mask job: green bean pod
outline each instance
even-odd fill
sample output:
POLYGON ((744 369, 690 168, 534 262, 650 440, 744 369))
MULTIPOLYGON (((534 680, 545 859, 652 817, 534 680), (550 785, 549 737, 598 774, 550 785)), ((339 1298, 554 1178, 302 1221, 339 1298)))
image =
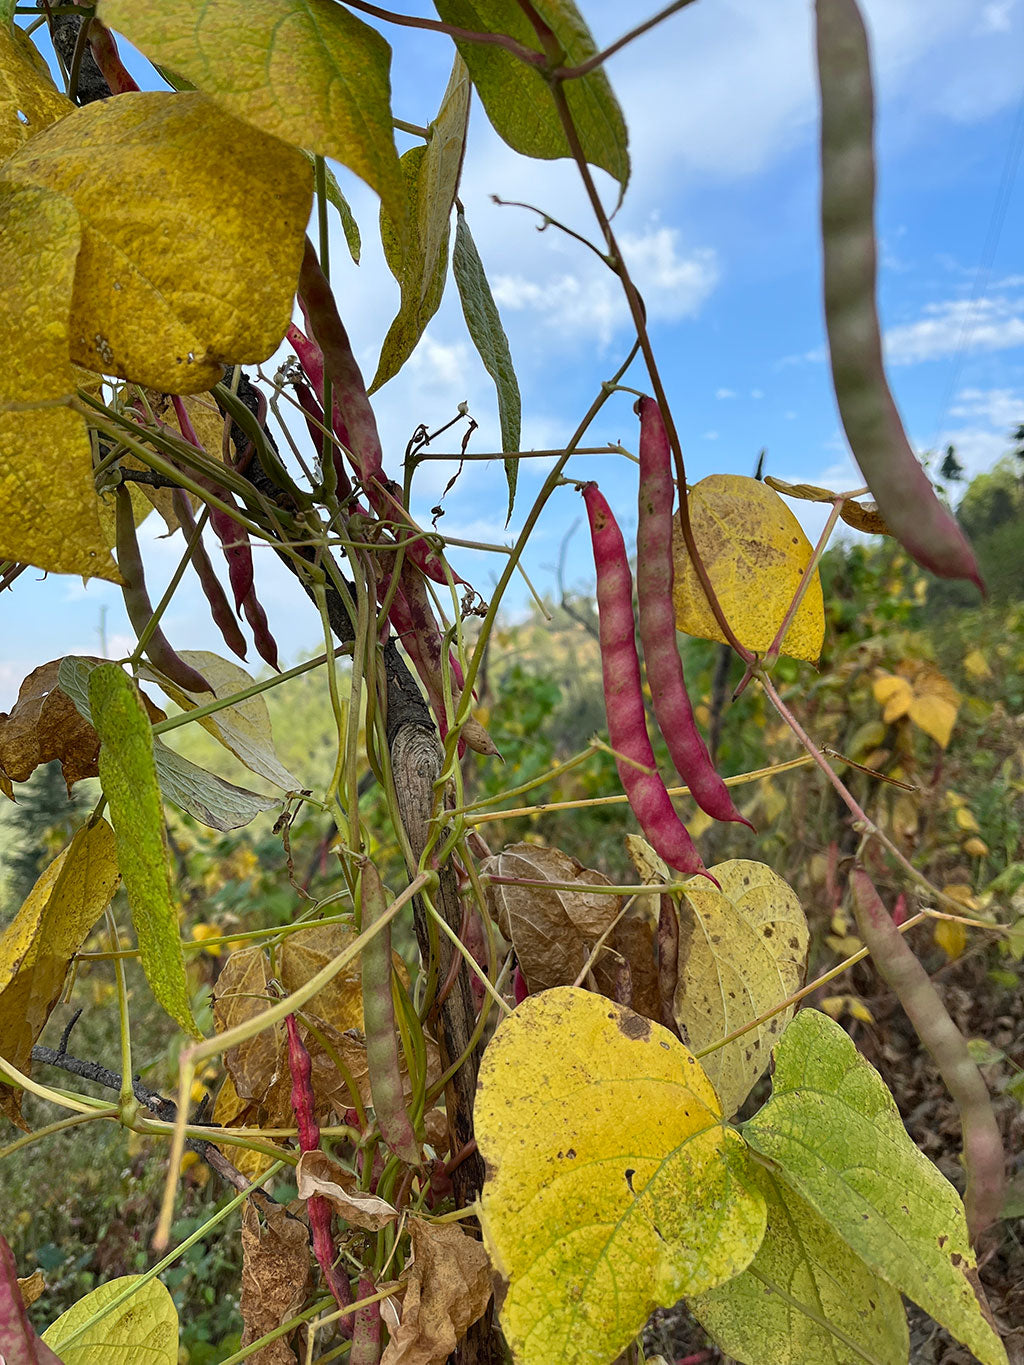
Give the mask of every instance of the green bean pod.
MULTIPOLYGON (((402 1081, 391 981, 392 973, 391 930, 388 922, 373 935, 361 953, 361 985, 367 1062, 372 1100, 378 1126, 385 1143, 403 1161, 412 1166, 421 1165, 421 1153, 406 1106, 402 1081)), ((371 928, 381 917, 387 906, 385 892, 375 865, 367 858, 361 862, 360 897, 363 932, 371 928)))
POLYGON ((875 171, 873 140, 874 111, 870 59, 866 31, 856 0, 816 0, 816 43, 821 106, 821 211, 824 272, 824 300, 834 391, 850 447, 891 531, 918 563, 938 576, 969 579, 985 591, 974 556, 956 521, 940 501, 910 445, 886 378, 876 300, 877 252, 874 221, 875 171))

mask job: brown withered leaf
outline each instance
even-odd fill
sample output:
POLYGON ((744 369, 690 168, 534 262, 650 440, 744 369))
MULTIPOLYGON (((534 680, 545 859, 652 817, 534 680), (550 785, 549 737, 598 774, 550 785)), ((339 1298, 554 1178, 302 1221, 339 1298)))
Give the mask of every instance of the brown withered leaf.
MULTIPOLYGON (((354 928, 339 923, 313 925, 288 936, 278 952, 278 971, 280 979, 289 993, 304 985, 311 977, 348 948, 357 936, 354 928)), ((328 1022, 341 1031, 363 1028, 360 962, 358 955, 338 973, 331 982, 312 998, 308 1006, 309 1012, 328 1022)))
MULTIPOLYGON (((527 886, 492 884, 487 887, 488 906, 502 933, 514 945, 521 970, 531 993, 574 982, 584 964, 595 940, 607 929, 621 909, 621 897, 594 892, 527 886)), ((583 867, 578 861, 558 849, 522 843, 509 846, 481 864, 481 873, 540 881, 588 884, 609 884, 603 874, 583 867)))
POLYGON ((627 916, 615 926, 605 941, 604 950, 596 961, 593 971, 599 992, 652 1020, 661 1022, 662 1007, 658 983, 658 971, 655 953, 655 931, 645 913, 636 913, 631 909, 627 916))
POLYGON ((378 1231, 398 1219, 398 1211, 386 1200, 359 1189, 357 1178, 321 1150, 312 1150, 302 1154, 295 1170, 298 1194, 301 1199, 307 1200, 313 1195, 320 1195, 327 1199, 345 1222, 369 1231, 378 1231))
MULTIPOLYGON (((284 1208, 261 1201, 263 1206, 259 1212, 251 1198, 243 1205, 241 1311, 243 1320, 242 1347, 249 1345, 294 1316, 303 1304, 313 1283, 307 1226, 284 1208)), ((284 1338, 280 1338, 247 1357, 255 1365, 295 1365, 297 1357, 284 1338)))
POLYGON ((878 511, 877 504, 873 502, 860 503, 855 501, 848 501, 843 503, 840 513, 842 520, 856 529, 866 534, 880 534, 892 536, 893 534, 887 523, 878 511))
POLYGON ((431 1108, 424 1116, 424 1126, 426 1141, 438 1155, 443 1155, 449 1150, 450 1138, 450 1132, 447 1116, 444 1110, 439 1108, 431 1108))
POLYGON ((37 1301, 45 1291, 45 1283, 42 1271, 37 1269, 31 1276, 18 1279, 18 1284, 25 1307, 29 1307, 37 1301))
POLYGON ((790 483, 772 476, 765 476, 763 482, 768 486, 781 494, 795 499, 816 502, 834 502, 838 495, 833 491, 818 486, 802 483, 796 484, 790 483))
MULTIPOLYGON (((71 699, 58 687, 58 671, 62 660, 58 659, 39 666, 23 680, 14 708, 8 713, 0 713, 0 784, 7 793, 10 782, 25 782, 37 766, 59 758, 68 791, 80 779, 97 776, 99 740, 93 727, 80 715, 71 699)), ((147 701, 151 721, 163 719, 165 713, 147 701)), ((87 662, 100 663, 99 659, 87 658, 87 662)))
POLYGON ((403 1304, 402 1319, 381 1359, 381 1365, 442 1365, 473 1323, 484 1314, 491 1295, 491 1270, 485 1248, 456 1225, 448 1224, 435 1225, 413 1217, 409 1221, 413 1258, 403 1304))
MULTIPOLYGON (((272 1003, 269 996, 269 959, 260 947, 246 947, 231 953, 217 981, 214 999, 214 1021, 217 1032, 221 1033, 255 1018, 269 1009, 272 1003)), ((283 1049, 284 1028, 276 1026, 262 1030, 250 1038, 228 1049, 225 1055, 225 1064, 240 1099, 247 1101, 263 1101, 277 1077, 283 1049)))

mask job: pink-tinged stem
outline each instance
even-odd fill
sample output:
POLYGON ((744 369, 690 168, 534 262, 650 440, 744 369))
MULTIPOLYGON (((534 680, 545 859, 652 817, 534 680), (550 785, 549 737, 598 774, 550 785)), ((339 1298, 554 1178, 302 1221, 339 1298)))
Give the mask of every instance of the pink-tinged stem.
POLYGON ((646 725, 632 603, 632 581, 623 537, 609 506, 595 483, 588 483, 583 490, 590 526, 597 576, 600 645, 608 731, 623 789, 646 838, 668 865, 685 874, 706 873, 705 866, 676 812, 657 768, 646 725))
POLYGON ((716 771, 695 720, 686 688, 676 637, 673 583, 672 529, 675 488, 669 441, 658 403, 651 397, 639 399, 640 431, 639 453, 640 465, 637 547, 637 586, 639 631, 655 717, 679 776, 701 808, 716 820, 740 822, 754 828, 738 811, 722 779, 716 771))
MULTIPOLYGON (((288 1057, 292 1081, 291 1100, 296 1119, 301 1152, 318 1150, 320 1142, 320 1132, 315 1116, 315 1106, 312 1085, 312 1065, 310 1055, 299 1034, 294 1015, 286 1015, 285 1020, 288 1039, 288 1057)), ((314 1194, 306 1200, 315 1257, 340 1308, 346 1308, 354 1301, 349 1281, 334 1266, 335 1253, 331 1205, 323 1196, 314 1194)), ((348 1337, 352 1332, 352 1321, 346 1317, 339 1321, 340 1330, 348 1337)))
POLYGON ((966 1041, 950 1017, 934 984, 891 918, 867 873, 857 866, 851 874, 852 899, 858 930, 881 977, 896 995, 922 1042, 934 1061, 960 1113, 963 1138, 963 1161, 967 1177, 965 1204, 969 1228, 973 1241, 1001 1215, 1005 1178, 1005 1155, 988 1088, 969 1052, 966 1041))

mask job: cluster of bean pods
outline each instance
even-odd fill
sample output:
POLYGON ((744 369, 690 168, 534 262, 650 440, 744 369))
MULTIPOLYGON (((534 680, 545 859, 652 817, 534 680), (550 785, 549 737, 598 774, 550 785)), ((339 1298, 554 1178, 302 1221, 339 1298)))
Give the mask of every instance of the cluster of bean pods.
MULTIPOLYGON (((637 549, 637 588, 639 627, 654 713, 682 782, 688 786, 699 806, 715 819, 750 824, 736 809, 699 733, 686 690, 676 639, 673 601, 672 512, 675 489, 669 443, 659 406, 646 396, 637 405, 640 418, 640 468, 637 549)), ((685 874, 708 874, 658 772, 647 728, 633 608, 633 583, 623 535, 607 502, 594 482, 583 487, 597 572, 597 596, 604 691, 610 743, 615 752, 620 779, 634 813, 651 846, 670 867, 685 874)))

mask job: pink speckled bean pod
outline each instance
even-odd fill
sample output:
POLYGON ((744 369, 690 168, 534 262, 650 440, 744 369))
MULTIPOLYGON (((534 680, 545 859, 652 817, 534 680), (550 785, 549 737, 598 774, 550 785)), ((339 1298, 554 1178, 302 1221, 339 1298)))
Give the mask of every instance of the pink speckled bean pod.
POLYGON ((817 61, 821 102, 821 206, 825 309, 834 391, 849 445, 890 529, 917 562, 939 576, 970 579, 985 591, 974 556, 955 519, 941 503, 909 443, 886 377, 876 302, 877 255, 874 220, 875 172, 873 141, 873 94, 867 34, 856 0, 816 0, 817 61))
POLYGON ((632 581, 623 537, 608 504, 595 483, 588 483, 583 490, 590 526, 597 576, 597 595, 604 692, 610 744, 616 752, 619 778, 643 833, 660 857, 671 867, 685 874, 705 873, 703 863, 673 806, 665 785, 656 771, 644 772, 632 764, 655 770, 655 760, 646 725, 632 603, 632 581))
POLYGON ((721 777, 717 773, 693 716, 677 645, 673 598, 672 513, 675 488, 668 437, 657 401, 643 396, 637 405, 640 418, 640 470, 637 545, 637 588, 639 631, 655 717, 679 775, 702 810, 719 821, 737 821, 752 826, 737 810, 721 777))
MULTIPOLYGON (((239 626, 201 538, 193 551, 192 565, 199 579, 210 608, 213 621, 217 625, 226 644, 239 657, 245 661, 247 652, 246 640, 239 626)), ((175 489, 173 495, 174 510, 186 539, 194 533, 196 525, 190 501, 184 490, 175 489)))

